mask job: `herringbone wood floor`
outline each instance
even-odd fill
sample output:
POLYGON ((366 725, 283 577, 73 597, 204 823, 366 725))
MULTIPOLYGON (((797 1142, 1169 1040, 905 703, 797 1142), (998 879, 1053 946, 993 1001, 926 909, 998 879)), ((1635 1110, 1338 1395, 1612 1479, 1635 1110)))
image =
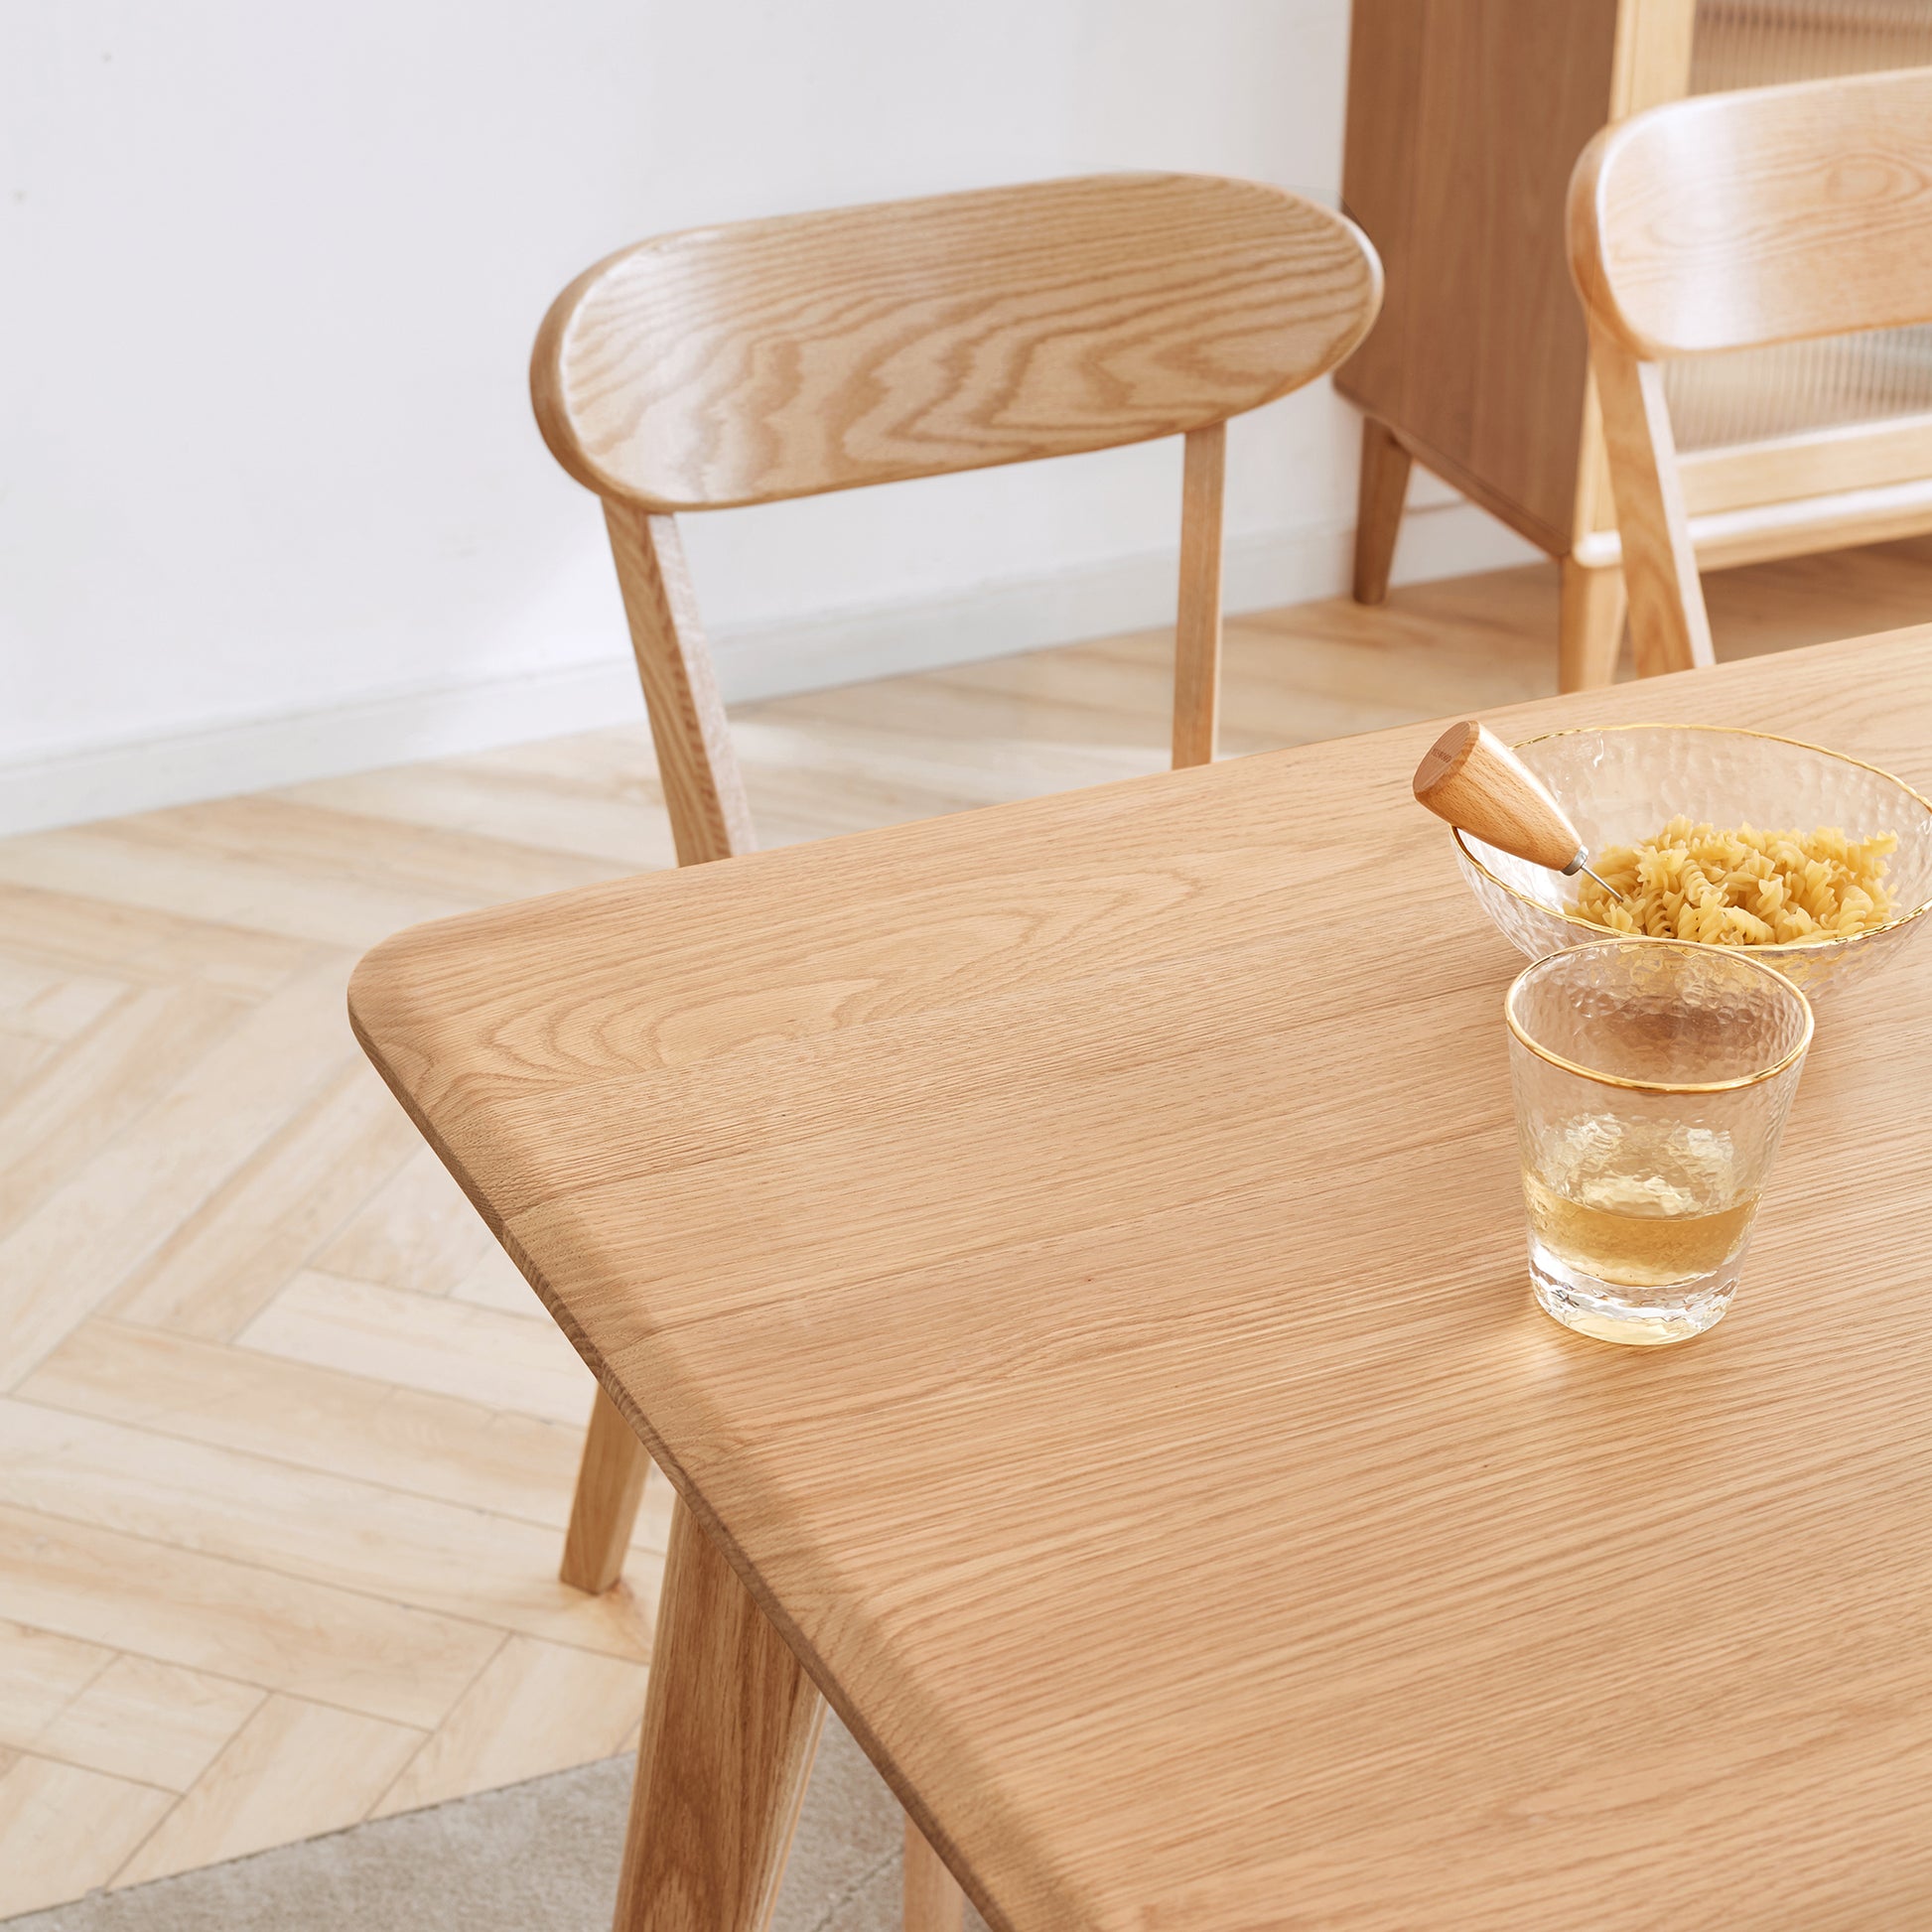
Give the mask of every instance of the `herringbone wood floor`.
MULTIPOLYGON (((620 1750, 638 1722, 669 1495, 654 1477, 625 1587, 593 1601, 554 1580, 590 1379, 356 1052, 343 1018, 344 981, 357 952, 404 923, 669 862, 644 729, 640 725, 0 842, 0 1915, 148 1878, 620 1750)), ((767 845, 1155 769, 1164 761, 1167 638, 1150 634, 759 706, 739 720, 740 744, 767 845)), ((1381 613, 1333 602, 1244 621, 1230 630, 1227 754, 1537 695, 1553 684, 1555 577, 1541 567, 1403 592, 1381 613)), ((1734 652, 1922 621, 1932 606, 1932 546, 1901 546, 1715 579, 1720 642, 1734 652)))

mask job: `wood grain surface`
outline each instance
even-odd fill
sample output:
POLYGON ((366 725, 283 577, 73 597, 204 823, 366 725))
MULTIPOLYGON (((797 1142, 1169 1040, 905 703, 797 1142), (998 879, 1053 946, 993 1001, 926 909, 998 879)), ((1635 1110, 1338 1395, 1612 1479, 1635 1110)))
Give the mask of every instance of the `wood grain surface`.
POLYGON ((1388 282, 1382 315, 1361 348, 1336 375, 1336 388, 1398 434, 1417 457, 1554 556, 1569 551, 1587 367, 1587 338, 1563 269, 1563 191, 1579 152, 1612 114, 1620 17, 1642 10, 1623 0, 1356 0, 1353 4, 1342 202, 1381 254, 1388 282))
MULTIPOLYGON (((632 1604, 575 1596, 553 1583, 593 1377, 345 1033, 342 996, 354 955, 400 925, 673 862, 642 714, 602 731, 0 841, 0 1333, 59 1343, 8 1387, 0 1464, 27 1507, 0 1506, 0 1921, 126 1873, 177 1790, 191 1824, 169 1829, 169 1863, 298 1837, 365 1788, 358 1727, 311 1725, 295 1707, 317 1704, 418 1728, 421 1750, 370 1809, 380 1815, 583 1763, 633 1745, 673 1490, 653 1475, 627 1566, 632 1604), (462 1620, 425 1617, 410 1598, 455 1577, 462 1620), (278 1717, 239 1731, 270 1697, 278 1717), (69 1431, 64 1415, 117 1426, 69 1431)), ((1173 634, 1159 630, 759 704, 734 716, 747 785, 766 840, 791 843, 1163 768, 1173 634)), ((1483 709, 1542 692, 1559 590, 1554 568, 1403 586, 1376 612, 1343 600, 1228 620, 1222 739, 1230 755, 1483 709)), ((1720 655, 1732 657, 1914 621, 1932 597, 1932 542, 1727 572, 1710 583, 1720 655)))
MULTIPOLYGON (((421 1747, 368 1811, 383 1815, 595 1760, 634 1745, 673 1490, 648 1483, 624 1591, 580 1597, 553 1580, 594 1379, 346 1034, 342 1002, 354 955, 400 925, 673 862, 642 712, 601 731, 0 841, 0 1333, 8 1342, 0 1416, 0 1921, 151 1868, 140 1842, 165 1828, 166 1863, 190 1864, 352 1821, 381 1728, 330 1724, 316 1705, 414 1729, 421 1747), (455 1618, 416 1609, 425 1590, 461 1604, 455 1618)), ((749 788, 772 843, 793 842, 1165 766, 1173 632, 1159 630, 759 704, 734 718, 749 788)), ((1555 578, 1537 569, 1403 588, 1374 615, 1342 601, 1236 618, 1227 625, 1228 746, 1237 753, 1492 703, 1539 689, 1555 578)), ((1931 551, 1757 574, 1725 636, 1752 649, 1807 640, 1850 603, 1873 629, 1924 602, 1931 551)))
MULTIPOLYGON (((749 222, 653 238, 612 257, 573 281, 548 311, 532 353, 531 394, 541 432, 564 469, 601 495, 679 864, 709 863, 753 848, 752 818, 672 510, 758 502, 1131 444, 1179 432, 1185 439, 1172 741, 1174 765, 1212 761, 1218 722, 1225 421, 1322 375, 1361 341, 1381 301, 1381 265, 1352 223, 1284 190, 1219 177, 1121 173, 749 222)), ((603 1407, 594 1416, 561 1574, 570 1585, 600 1590, 619 1580, 646 1462, 603 1407)))
POLYGON ((755 833, 710 653, 675 519, 620 501, 605 501, 606 524, 650 725, 664 801, 680 866, 713 862, 753 848, 755 833))
POLYGON ((1678 453, 1678 463, 1691 517, 1829 494, 1920 482, 1932 476, 1932 416, 1921 414, 1873 422, 1836 425, 1760 441, 1678 453))
POLYGON ((1557 628, 1559 688, 1572 692, 1609 683, 1622 639, 1623 607, 1614 532, 1586 560, 1578 540, 1612 524, 1601 426, 1591 391, 1586 334, 1562 272, 1563 185, 1584 145, 1604 122, 1684 93, 1690 73, 1694 0, 1355 0, 1352 24, 1343 202, 1381 251, 1389 284, 1381 317, 1360 349, 1336 374, 1336 387, 1366 411, 1354 569, 1357 600, 1376 603, 1385 592, 1412 457, 1566 565, 1557 628))
MULTIPOLYGON (((1734 1312, 1695 1345, 1637 1358, 1558 1330, 1530 1303, 1500 999, 1520 960, 1477 912, 1408 779, 1437 723, 585 890, 423 927, 379 947, 357 971, 351 1009, 368 1047, 691 1505, 996 1927, 1537 1932, 1906 1926, 1932 1910, 1932 1309, 1924 1294, 1932 953, 1922 945, 1825 1010, 1734 1312)), ((1680 719, 1787 730, 1932 784, 1932 631, 1914 630, 1488 713, 1506 740, 1563 725, 1680 719)))
POLYGON ((1603 131, 1581 156, 1572 186, 1568 220, 1572 269, 1596 322, 1645 360, 1907 325, 1932 318, 1932 69, 1911 69, 1696 97, 1656 108, 1603 131))
POLYGON ((1640 676, 1712 665, 1715 651, 1701 586, 1698 556, 1686 507, 1660 363, 1640 360, 1616 338, 1592 325, 1596 373, 1608 459, 1618 512, 1618 532, 1633 650, 1640 676))
POLYGON ((1172 763, 1176 768, 1212 761, 1216 752, 1222 643, 1222 540, 1226 436, 1225 423, 1189 432, 1184 440, 1179 581, 1175 645, 1172 763))
POLYGON ((682 1506, 674 1513, 633 1791, 631 1815, 613 1932, 766 1932, 823 1721, 824 1702, 790 1649, 754 1602, 716 1546, 682 1506), (637 1828, 647 1815, 654 1829, 637 1828))
POLYGON ((648 1460, 627 1423, 600 1387, 593 1405, 559 1574, 565 1584, 594 1595, 612 1588, 621 1577, 648 1471, 648 1460))
POLYGON ((1451 825, 1473 834, 1485 843, 1561 874, 1583 852, 1583 840, 1548 788, 1494 733, 1473 721, 1461 721, 1445 732, 1421 759, 1411 785, 1418 802, 1451 825))
POLYGON ((1591 568, 1573 555, 1561 561, 1559 690, 1574 693, 1605 687, 1613 683, 1624 634, 1628 593, 1619 567, 1591 568))
POLYGON ((1186 174, 1094 176, 691 230, 646 241, 587 270, 552 305, 532 356, 532 390, 541 432, 563 468, 599 494, 658 511, 727 506, 1106 448, 1206 427, 1283 395, 1339 362, 1368 330, 1380 298, 1380 265, 1351 222, 1299 197, 1262 184, 1186 174))
POLYGON ((1614 55, 1615 69, 1609 119, 1618 120, 1656 105, 1682 98, 1691 88, 1698 12, 1701 5, 1708 8, 1713 0, 1620 0, 1617 12, 1614 55))
POLYGON ((1373 606, 1386 602, 1413 462, 1409 452, 1386 426, 1371 416, 1363 420, 1358 485, 1354 564, 1351 593, 1357 603, 1373 606))
POLYGON ((914 1823, 908 1817, 903 1835, 901 1932, 964 1932, 964 1896, 952 1874, 934 1853, 914 1823))

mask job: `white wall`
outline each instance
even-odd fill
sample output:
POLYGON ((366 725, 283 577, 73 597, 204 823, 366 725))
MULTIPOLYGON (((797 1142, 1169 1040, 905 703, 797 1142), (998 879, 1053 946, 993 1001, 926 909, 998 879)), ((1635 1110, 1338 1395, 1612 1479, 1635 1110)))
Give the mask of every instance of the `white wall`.
MULTIPOLYGON (((1347 0, 338 0, 304 7, 241 0, 10 0, 0 11, 0 285, 6 299, 0 368, 0 828, 52 823, 636 714, 596 506, 555 469, 532 429, 523 378, 530 336, 551 295, 590 259, 660 228, 1121 165, 1227 170, 1334 196, 1338 178, 1347 0)), ((739 695, 1161 620, 1171 603, 1178 451, 1172 445, 689 521, 689 545, 729 684, 739 695)), ((1236 425, 1230 497, 1232 600, 1252 605, 1337 590, 1352 505, 1355 422, 1324 386, 1236 425)), ((1410 575, 1480 566, 1525 553, 1461 506, 1408 537, 1410 575)))

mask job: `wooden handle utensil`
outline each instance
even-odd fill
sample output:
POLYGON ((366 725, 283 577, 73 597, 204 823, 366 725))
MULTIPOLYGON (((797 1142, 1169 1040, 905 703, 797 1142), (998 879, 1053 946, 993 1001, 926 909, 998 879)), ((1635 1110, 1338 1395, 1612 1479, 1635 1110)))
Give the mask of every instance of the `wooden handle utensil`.
POLYGON ((1551 792, 1493 733, 1475 721, 1462 721, 1445 732, 1422 759, 1414 777, 1415 797, 1435 814, 1494 848, 1567 876, 1588 871, 1587 847, 1551 792))

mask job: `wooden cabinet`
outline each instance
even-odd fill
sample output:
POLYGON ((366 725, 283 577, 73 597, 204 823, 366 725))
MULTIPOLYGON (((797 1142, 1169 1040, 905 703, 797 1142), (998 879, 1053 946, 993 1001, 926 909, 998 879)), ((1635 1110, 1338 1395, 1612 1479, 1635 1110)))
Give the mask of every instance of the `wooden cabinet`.
MULTIPOLYGON (((1560 679, 1567 690, 1609 681, 1624 618, 1617 541, 1581 310, 1567 270, 1563 217, 1571 166, 1603 122, 1695 91, 1932 62, 1932 0, 1354 0, 1343 202, 1383 254, 1388 291, 1378 327, 1335 379, 1366 416, 1354 593, 1366 603, 1384 596, 1411 463, 1419 461, 1564 563, 1560 679)), ((1690 360, 1671 368, 1669 387, 1700 564, 1712 567, 1932 529, 1932 330, 1903 330, 1690 360)))

